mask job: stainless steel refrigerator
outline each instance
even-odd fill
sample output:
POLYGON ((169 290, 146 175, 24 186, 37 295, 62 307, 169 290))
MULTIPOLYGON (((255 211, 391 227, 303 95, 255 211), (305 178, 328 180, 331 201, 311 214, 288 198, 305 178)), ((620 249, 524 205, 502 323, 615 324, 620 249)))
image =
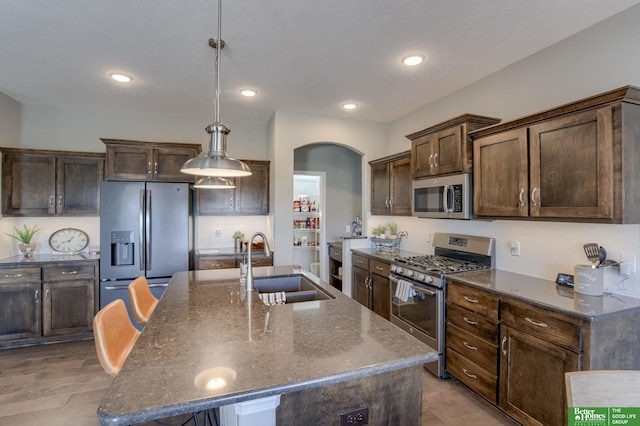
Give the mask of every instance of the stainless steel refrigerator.
POLYGON ((100 308, 119 298, 124 299, 134 324, 136 323, 132 316, 128 298, 127 287, 132 280, 140 276, 145 276, 155 296, 160 298, 174 272, 189 270, 193 239, 190 233, 191 227, 191 191, 187 183, 137 182, 120 182, 110 181, 101 183, 100 248, 100 308))

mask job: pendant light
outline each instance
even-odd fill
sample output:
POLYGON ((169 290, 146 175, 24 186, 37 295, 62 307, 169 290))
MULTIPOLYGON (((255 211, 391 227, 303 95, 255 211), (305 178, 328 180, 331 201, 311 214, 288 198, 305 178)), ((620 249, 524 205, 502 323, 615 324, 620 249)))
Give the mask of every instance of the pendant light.
POLYGON ((194 187, 200 189, 231 189, 235 188, 235 184, 230 180, 226 178, 215 176, 210 176, 199 179, 195 182, 194 187))
POLYGON ((227 126, 220 122, 219 116, 220 104, 220 95, 219 91, 220 81, 220 69, 221 50, 224 45, 221 36, 221 0, 218 0, 218 40, 210 39, 209 44, 216 49, 215 72, 215 84, 214 123, 206 127, 206 131, 210 134, 210 148, 208 154, 188 160, 181 168, 181 172, 188 174, 199 176, 222 177, 235 177, 248 176, 252 174, 250 168, 242 161, 228 157, 226 149, 227 145, 227 135, 231 132, 227 126))

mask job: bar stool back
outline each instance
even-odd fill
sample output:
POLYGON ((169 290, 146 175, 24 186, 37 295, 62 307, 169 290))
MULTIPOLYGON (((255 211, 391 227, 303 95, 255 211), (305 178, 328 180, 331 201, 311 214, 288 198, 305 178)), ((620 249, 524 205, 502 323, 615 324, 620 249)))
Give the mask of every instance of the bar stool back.
POLYGON ((130 319, 123 299, 117 299, 106 306, 99 311, 94 318, 93 323, 94 337, 97 354, 100 362, 106 373, 115 377, 122 367, 129 353, 140 335, 140 331, 135 328, 130 319))
POLYGON ((158 299, 152 294, 145 277, 141 276, 131 282, 128 287, 128 292, 133 315, 137 322, 143 326, 148 322, 154 310, 158 303, 158 299))

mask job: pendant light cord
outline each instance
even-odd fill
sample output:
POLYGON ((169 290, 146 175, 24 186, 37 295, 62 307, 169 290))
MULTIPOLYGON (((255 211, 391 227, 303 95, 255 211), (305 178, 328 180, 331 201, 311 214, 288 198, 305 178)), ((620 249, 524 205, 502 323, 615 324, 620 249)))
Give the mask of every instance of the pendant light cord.
POLYGON ((222 39, 221 35, 222 15, 221 11, 222 9, 221 4, 221 0, 218 0, 218 37, 216 43, 215 74, 215 92, 214 96, 215 100, 214 111, 214 123, 218 123, 220 120, 220 115, 219 111, 220 105, 220 93, 219 89, 220 85, 220 60, 222 39))

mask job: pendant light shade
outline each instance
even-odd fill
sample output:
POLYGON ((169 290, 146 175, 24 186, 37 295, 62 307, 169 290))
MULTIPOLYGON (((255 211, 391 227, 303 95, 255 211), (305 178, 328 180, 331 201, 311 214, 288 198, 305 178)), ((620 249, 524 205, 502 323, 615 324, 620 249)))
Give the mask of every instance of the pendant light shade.
POLYGON ((195 188, 204 189, 231 189, 235 188, 235 184, 228 179, 222 177, 212 176, 208 176, 210 177, 205 177, 198 180, 196 182, 194 185, 195 188))
MULTIPOLYGON (((227 135, 231 132, 227 126, 220 122, 219 116, 220 104, 219 86, 220 74, 219 70, 220 66, 220 51, 224 46, 224 42, 221 37, 221 0, 218 0, 218 36, 217 40, 209 39, 209 45, 215 47, 216 51, 215 70, 214 123, 206 127, 206 131, 210 134, 210 147, 209 152, 205 155, 188 160, 181 168, 182 173, 199 176, 222 177, 237 177, 248 176, 252 174, 250 168, 242 161, 228 157, 227 152, 227 135)), ((211 185, 206 187, 213 188, 211 185)))

